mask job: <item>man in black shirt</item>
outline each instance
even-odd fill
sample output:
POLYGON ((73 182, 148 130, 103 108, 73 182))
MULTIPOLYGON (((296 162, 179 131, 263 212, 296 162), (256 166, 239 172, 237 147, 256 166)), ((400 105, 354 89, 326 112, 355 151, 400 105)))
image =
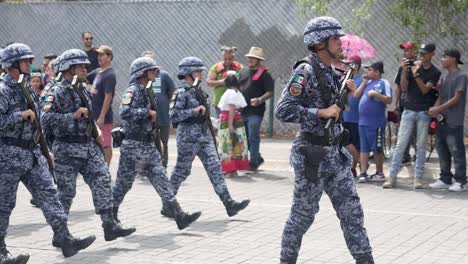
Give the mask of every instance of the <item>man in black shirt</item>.
POLYGON ((401 92, 406 93, 406 97, 402 101, 404 110, 401 118, 397 144, 394 153, 389 176, 383 186, 385 188, 392 188, 396 186, 396 177, 401 165, 403 157, 403 153, 409 142, 410 136, 415 128, 417 132, 416 143, 416 160, 414 186, 415 189, 424 188, 421 180, 424 174, 426 143, 429 123, 431 118, 428 113, 429 108, 432 107, 437 99, 438 94, 435 87, 439 81, 441 73, 431 62, 435 49, 435 44, 423 44, 419 52, 420 61, 413 61, 403 58, 401 64, 401 70, 397 76, 395 82, 400 86, 401 92))
POLYGON ((81 34, 81 36, 83 45, 83 49, 86 53, 90 62, 91 63, 87 65, 87 72, 89 73, 95 69, 99 67, 98 60, 98 54, 96 50, 93 46, 93 36, 91 32, 85 32, 81 34))
POLYGON ((248 61, 248 68, 244 68, 240 73, 240 83, 241 91, 248 105, 242 110, 242 116, 246 129, 248 142, 248 146, 250 154, 250 163, 249 170, 256 171, 258 168, 264 161, 259 151, 260 141, 260 128, 266 107, 265 106, 265 101, 273 95, 274 83, 273 79, 266 66, 261 65, 264 60, 264 52, 262 48, 252 47, 246 56, 248 61))

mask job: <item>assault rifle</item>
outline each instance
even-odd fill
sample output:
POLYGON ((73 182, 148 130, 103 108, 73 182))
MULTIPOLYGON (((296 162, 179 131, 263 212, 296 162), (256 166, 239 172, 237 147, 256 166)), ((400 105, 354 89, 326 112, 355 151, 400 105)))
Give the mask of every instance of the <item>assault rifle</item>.
POLYGON ((210 132, 212 136, 215 147, 218 157, 219 157, 218 149, 218 145, 213 125, 211 121, 210 114, 210 107, 208 104, 204 93, 200 87, 201 82, 197 77, 194 81, 193 86, 194 89, 197 97, 201 105, 205 107, 206 111, 205 112, 202 116, 202 127, 205 129, 209 129, 210 132))
POLYGON ((102 145, 97 142, 99 135, 98 129, 96 124, 94 120, 94 116, 87 97, 86 96, 84 92, 84 88, 81 82, 78 81, 78 76, 74 75, 71 85, 72 85, 73 89, 78 95, 80 99, 82 105, 80 106, 86 108, 88 111, 88 122, 86 130, 86 135, 91 137, 93 138, 103 154, 104 154, 104 150, 102 145))
POLYGON ((156 112, 156 119, 152 124, 152 132, 156 146, 161 156, 163 156, 163 154, 161 146, 161 140, 159 131, 158 116, 158 111, 157 104, 153 88, 152 87, 152 83, 154 83, 150 80, 147 84, 145 90, 150 103, 150 109, 156 112))
POLYGON ((35 104, 28 86, 23 74, 21 74, 18 79, 18 83, 26 99, 28 105, 28 109, 32 110, 36 117, 33 122, 33 125, 36 129, 33 137, 34 143, 39 144, 41 149, 42 153, 47 160, 49 166, 49 170, 53 179, 53 180, 56 185, 56 179, 54 173, 54 162, 50 154, 47 141, 42 129, 40 122, 40 116, 36 108, 35 104))
MULTIPOLYGON (((355 65, 351 63, 351 64, 348 65, 349 69, 346 73, 345 77, 341 83, 341 87, 339 91, 339 94, 335 102, 340 109, 340 118, 343 111, 345 107, 347 100, 348 94, 347 81, 353 78, 354 74, 355 65)), ((334 127, 336 122, 335 120, 337 119, 334 118, 329 118, 325 126, 325 129, 329 129, 334 127)))

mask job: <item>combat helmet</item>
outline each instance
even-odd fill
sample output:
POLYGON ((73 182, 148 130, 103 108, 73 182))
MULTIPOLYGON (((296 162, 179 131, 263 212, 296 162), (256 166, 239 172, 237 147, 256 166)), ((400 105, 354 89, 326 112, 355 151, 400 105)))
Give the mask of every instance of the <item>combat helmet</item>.
POLYGON ((77 49, 71 49, 62 53, 57 59, 61 60, 60 61, 60 62, 55 64, 59 66, 54 67, 58 70, 56 73, 66 71, 70 69, 72 65, 83 64, 90 64, 90 62, 87 55, 83 50, 77 49))
POLYGON ((159 65, 158 67, 154 59, 147 57, 139 57, 132 62, 130 66, 130 76, 131 82, 135 81, 137 78, 143 76, 146 71, 152 69, 159 69, 159 65))
POLYGON ((33 59, 35 58, 30 47, 22 43, 13 43, 5 47, 1 53, 1 57, 0 61, 2 62, 1 65, 3 69, 7 69, 13 67, 19 60, 26 59, 33 59))
POLYGON ((196 57, 185 57, 179 62, 178 67, 178 72, 177 76, 180 80, 184 79, 185 76, 190 75, 195 71, 200 70, 204 70, 206 69, 204 64, 202 60, 196 57))
POLYGON ((304 43, 309 46, 312 46, 320 43, 330 37, 335 36, 341 36, 346 35, 340 23, 337 19, 331 17, 321 16, 323 17, 318 17, 311 20, 306 24, 304 31, 304 43))

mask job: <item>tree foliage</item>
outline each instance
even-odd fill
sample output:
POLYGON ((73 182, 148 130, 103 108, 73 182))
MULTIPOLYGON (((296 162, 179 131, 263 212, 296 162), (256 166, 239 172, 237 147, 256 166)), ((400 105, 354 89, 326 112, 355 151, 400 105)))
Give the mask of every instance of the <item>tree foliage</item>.
MULTIPOLYGON (((413 34, 416 42, 420 42, 427 35, 442 37, 463 35, 468 33, 462 31, 459 26, 460 21, 465 21, 468 9, 468 0, 395 0, 390 3, 390 7, 392 18, 400 23, 413 34)), ((372 13, 368 10, 380 0, 364 0, 359 4, 354 0, 356 7, 351 10, 354 15, 351 28, 357 32, 362 32, 365 22, 375 16, 377 20, 380 13, 376 12, 372 13)), ((327 15, 331 6, 331 0, 295 0, 299 7, 302 14, 327 15)))

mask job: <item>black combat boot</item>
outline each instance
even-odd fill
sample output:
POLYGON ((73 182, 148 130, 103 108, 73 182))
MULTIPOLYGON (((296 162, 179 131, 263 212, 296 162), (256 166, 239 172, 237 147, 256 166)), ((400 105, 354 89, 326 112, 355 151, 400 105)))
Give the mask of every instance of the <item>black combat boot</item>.
POLYGON ((116 222, 113 214, 112 210, 108 210, 100 215, 103 222, 102 226, 104 230, 104 237, 106 241, 111 241, 116 239, 119 237, 125 237, 135 232, 137 228, 133 227, 125 227, 120 223, 116 222))
POLYGON ((160 212, 164 217, 170 218, 174 218, 174 211, 172 208, 172 206, 175 206, 175 211, 177 212, 181 212, 182 210, 178 202, 175 202, 175 204, 171 204, 166 202, 163 202, 163 206, 160 212))
POLYGON ((81 238, 76 238, 72 236, 68 230, 68 228, 66 225, 62 227, 53 227, 54 235, 52 245, 62 249, 62 254, 67 258, 72 256, 76 254, 77 252, 90 246, 96 239, 94 235, 81 238))
POLYGON ((119 208, 117 207, 113 207, 112 212, 113 210, 113 215, 115 222, 120 224, 121 222, 119 218, 118 217, 118 212, 119 208))
POLYGON ((12 256, 8 250, 6 249, 6 245, 3 237, 1 238, 0 239, 0 264, 26 264, 30 258, 29 254, 21 254, 16 256, 12 256))
POLYGON ((246 208, 250 202, 250 200, 248 199, 238 202, 230 198, 228 199, 223 200, 223 203, 226 209, 228 216, 231 217, 235 215, 240 211, 246 208))
POLYGON ((296 264, 297 260, 297 258, 281 258, 280 260, 280 264, 296 264))
POLYGON ((375 264, 374 261, 373 257, 371 252, 367 252, 369 253, 364 253, 355 255, 354 257, 356 261, 356 264, 375 264))
MULTIPOLYGON (((190 224, 194 222, 200 217, 201 213, 202 212, 197 212, 189 214, 190 213, 185 213, 181 208, 177 200, 173 200, 175 201, 169 202, 167 204, 167 211, 165 212, 169 212, 175 219, 177 226, 179 230, 182 230, 189 226, 190 224)), ((164 211, 164 206, 163 209, 164 211)))

